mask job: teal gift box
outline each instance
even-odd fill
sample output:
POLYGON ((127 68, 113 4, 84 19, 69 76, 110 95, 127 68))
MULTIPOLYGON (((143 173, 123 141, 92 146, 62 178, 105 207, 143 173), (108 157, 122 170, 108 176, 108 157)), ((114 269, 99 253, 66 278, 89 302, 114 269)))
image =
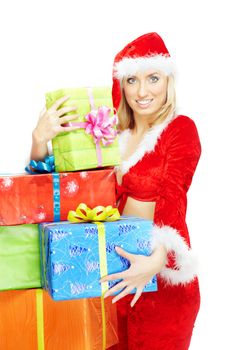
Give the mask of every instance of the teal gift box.
MULTIPOLYGON (((49 293, 54 300, 63 300, 96 297, 103 295, 102 284, 98 283, 101 277, 101 267, 105 265, 107 269, 107 274, 112 274, 126 270, 130 265, 129 261, 117 254, 115 250, 115 246, 119 246, 130 253, 137 254, 150 255, 152 248, 152 233, 153 225, 152 221, 147 220, 140 218, 123 216, 121 219, 113 222, 93 223, 71 223, 67 222, 55 223, 43 223, 39 225, 41 252, 41 263, 42 285, 49 293)), ((151 292, 157 290, 157 283, 156 276, 144 287, 144 292, 151 292)), ((105 282, 108 283, 106 290, 111 287, 119 281, 105 282)))

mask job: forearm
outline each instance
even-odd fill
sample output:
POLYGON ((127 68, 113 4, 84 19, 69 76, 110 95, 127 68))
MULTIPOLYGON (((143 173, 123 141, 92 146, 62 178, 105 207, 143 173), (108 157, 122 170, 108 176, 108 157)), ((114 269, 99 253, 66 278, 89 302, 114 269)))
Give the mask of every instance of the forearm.
POLYGON ((161 270, 164 268, 167 262, 167 251, 166 247, 162 244, 160 244, 154 251, 150 256, 151 262, 153 267, 154 267, 154 263, 158 269, 161 270))
POLYGON ((47 142, 43 139, 40 138, 37 134, 35 129, 32 134, 32 146, 31 150, 30 159, 36 160, 37 161, 42 160, 48 155, 48 151, 47 142))

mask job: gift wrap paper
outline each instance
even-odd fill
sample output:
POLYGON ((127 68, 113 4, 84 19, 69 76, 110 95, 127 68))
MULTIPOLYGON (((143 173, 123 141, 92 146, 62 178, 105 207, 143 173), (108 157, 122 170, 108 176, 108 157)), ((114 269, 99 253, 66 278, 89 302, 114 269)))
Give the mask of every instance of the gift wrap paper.
POLYGON ((5 226, 0 226, 0 290, 36 288, 41 287, 40 268, 39 236, 38 233, 38 225, 34 224, 27 224, 29 225, 5 226))
MULTIPOLYGON (((114 222, 104 222, 105 238, 103 242, 104 246, 104 253, 99 254, 99 250, 98 227, 95 223, 79 223, 75 224, 66 222, 62 223, 44 223, 39 225, 41 244, 41 263, 42 285, 47 289, 54 300, 61 300, 96 297, 102 295, 104 291, 99 282, 101 275, 101 267, 104 262, 107 266, 107 273, 110 274, 126 270, 129 266, 129 261, 118 255, 115 250, 115 246, 120 246, 129 253, 149 255, 151 252, 152 222, 140 218, 126 217, 122 217, 122 219, 114 222)), ((156 276, 147 285, 143 291, 157 291, 157 285, 156 276)), ((110 288, 116 281, 107 282, 110 288)))
MULTIPOLYGON (((76 170, 96 168, 98 166, 98 162, 95 144, 92 136, 85 133, 85 129, 82 128, 71 132, 63 132, 58 135, 52 140, 53 152, 55 159, 55 167, 57 172, 72 171, 76 170)), ((91 110, 91 106, 88 88, 77 88, 73 89, 64 89, 46 93, 46 105, 48 109, 56 100, 66 95, 70 96, 70 99, 61 106, 77 106, 77 111, 68 114, 76 114, 80 115, 74 122, 85 122, 85 117, 91 110)), ((120 164, 120 156, 118 142, 118 138, 116 138, 113 143, 107 146, 103 146, 102 142, 100 142, 102 158, 102 166, 111 166, 120 164)), ((91 88, 95 108, 102 106, 113 108, 112 103, 111 88, 107 87, 91 88)))
MULTIPOLYGON (((56 302, 51 299, 47 292, 37 289, 32 289, 28 290, 6 291, 0 293, 0 349, 5 350, 98 350, 102 349, 102 326, 101 303, 101 298, 75 300, 60 302, 56 302)), ((117 333, 117 322, 115 305, 112 305, 111 298, 105 299, 107 344, 106 348, 110 347, 118 342, 117 333)))
POLYGON ((89 206, 93 207, 97 205, 115 205, 115 176, 114 171, 111 167, 110 169, 105 169, 56 174, 15 175, 0 176, 0 225, 6 226, 7 225, 38 223, 46 221, 57 221, 66 220, 68 211, 76 208, 79 203, 86 202, 89 206))

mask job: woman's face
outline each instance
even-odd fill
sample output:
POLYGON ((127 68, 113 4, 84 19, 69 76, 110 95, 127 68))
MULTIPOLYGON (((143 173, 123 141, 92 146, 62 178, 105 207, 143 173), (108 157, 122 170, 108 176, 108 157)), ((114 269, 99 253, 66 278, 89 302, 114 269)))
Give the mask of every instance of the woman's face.
POLYGON ((127 78, 123 82, 123 88, 127 102, 133 111, 135 117, 156 117, 156 115, 159 111, 166 101, 167 95, 167 90, 168 80, 167 76, 163 73, 159 71, 152 70, 148 70, 142 73, 138 73, 127 78))

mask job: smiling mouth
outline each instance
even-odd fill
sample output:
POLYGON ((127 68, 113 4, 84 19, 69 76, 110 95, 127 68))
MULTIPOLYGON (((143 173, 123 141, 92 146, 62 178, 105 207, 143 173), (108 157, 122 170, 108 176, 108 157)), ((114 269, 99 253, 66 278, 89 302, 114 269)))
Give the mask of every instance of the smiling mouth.
POLYGON ((145 108, 147 107, 152 103, 153 99, 146 99, 142 100, 136 100, 137 103, 140 107, 145 108))

